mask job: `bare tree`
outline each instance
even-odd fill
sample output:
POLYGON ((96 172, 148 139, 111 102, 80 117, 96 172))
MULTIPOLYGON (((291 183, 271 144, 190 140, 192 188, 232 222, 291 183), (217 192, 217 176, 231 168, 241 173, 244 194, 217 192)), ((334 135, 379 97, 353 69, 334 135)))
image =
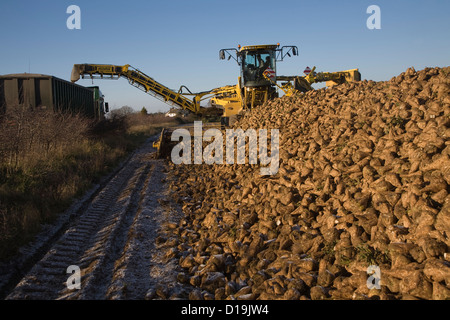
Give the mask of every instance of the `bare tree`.
POLYGON ((124 106, 118 109, 111 110, 109 114, 111 118, 118 117, 125 117, 134 113, 135 113, 134 109, 128 106, 124 106))

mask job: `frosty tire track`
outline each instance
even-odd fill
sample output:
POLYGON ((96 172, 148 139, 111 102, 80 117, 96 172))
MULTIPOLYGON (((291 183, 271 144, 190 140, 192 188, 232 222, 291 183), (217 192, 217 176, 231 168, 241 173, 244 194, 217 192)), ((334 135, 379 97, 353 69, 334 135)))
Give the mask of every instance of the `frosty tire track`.
POLYGON ((17 285, 5 299, 144 299, 147 292, 153 290, 157 283, 165 283, 169 286, 176 282, 176 264, 166 264, 158 280, 153 279, 152 271, 158 251, 154 244, 159 231, 167 219, 177 219, 179 211, 173 208, 167 209, 159 203, 167 197, 163 181, 165 177, 163 161, 152 159, 153 149, 149 140, 143 147, 134 154, 128 162, 92 200, 86 208, 44 256, 17 285), (67 289, 66 282, 70 275, 65 272, 70 265, 78 265, 81 270, 81 289, 67 289))

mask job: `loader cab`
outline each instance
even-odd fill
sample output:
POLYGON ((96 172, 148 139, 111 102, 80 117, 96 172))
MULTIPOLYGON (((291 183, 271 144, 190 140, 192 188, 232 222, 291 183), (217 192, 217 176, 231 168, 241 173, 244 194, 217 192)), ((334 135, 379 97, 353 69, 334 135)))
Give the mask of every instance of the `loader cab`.
POLYGON ((243 87, 259 87, 270 86, 273 84, 268 80, 262 75, 265 73, 269 76, 272 81, 276 82, 276 46, 250 46, 248 47, 242 47, 239 52, 241 59, 241 79, 243 87))
POLYGON ((296 46, 284 46, 280 48, 279 44, 274 45, 238 46, 238 48, 221 49, 218 57, 222 60, 229 59, 234 59, 240 67, 240 75, 238 83, 233 92, 211 98, 211 103, 223 109, 223 115, 221 121, 223 125, 228 126, 232 124, 238 116, 242 114, 243 110, 248 110, 258 106, 274 98, 278 97, 276 68, 276 63, 283 60, 284 56, 298 55, 298 50, 296 46))

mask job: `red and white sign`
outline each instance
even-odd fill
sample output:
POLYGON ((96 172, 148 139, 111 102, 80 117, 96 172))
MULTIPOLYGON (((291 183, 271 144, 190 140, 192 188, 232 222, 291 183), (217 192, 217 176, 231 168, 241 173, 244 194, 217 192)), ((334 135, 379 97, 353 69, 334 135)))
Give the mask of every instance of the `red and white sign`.
POLYGON ((276 76, 275 71, 273 69, 269 68, 267 68, 264 72, 265 75, 271 79, 274 79, 276 76))
POLYGON ((306 67, 306 69, 304 71, 305 74, 308 75, 310 74, 311 70, 309 67, 306 67))

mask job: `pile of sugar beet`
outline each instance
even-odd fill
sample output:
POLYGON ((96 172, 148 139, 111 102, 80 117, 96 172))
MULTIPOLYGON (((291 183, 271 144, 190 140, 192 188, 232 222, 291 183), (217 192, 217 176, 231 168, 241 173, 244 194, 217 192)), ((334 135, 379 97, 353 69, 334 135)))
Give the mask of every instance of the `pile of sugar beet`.
POLYGON ((178 274, 178 281, 192 286, 188 299, 197 299, 450 299, 450 67, 442 68, 427 68, 417 72, 412 68, 388 81, 378 82, 366 80, 308 92, 300 95, 275 99, 243 115, 233 128, 279 129, 280 162, 278 174, 271 176, 260 175, 260 165, 206 165, 169 165, 169 179, 173 196, 182 207, 184 216, 166 240, 172 245, 168 258, 177 259, 183 271, 178 274))

